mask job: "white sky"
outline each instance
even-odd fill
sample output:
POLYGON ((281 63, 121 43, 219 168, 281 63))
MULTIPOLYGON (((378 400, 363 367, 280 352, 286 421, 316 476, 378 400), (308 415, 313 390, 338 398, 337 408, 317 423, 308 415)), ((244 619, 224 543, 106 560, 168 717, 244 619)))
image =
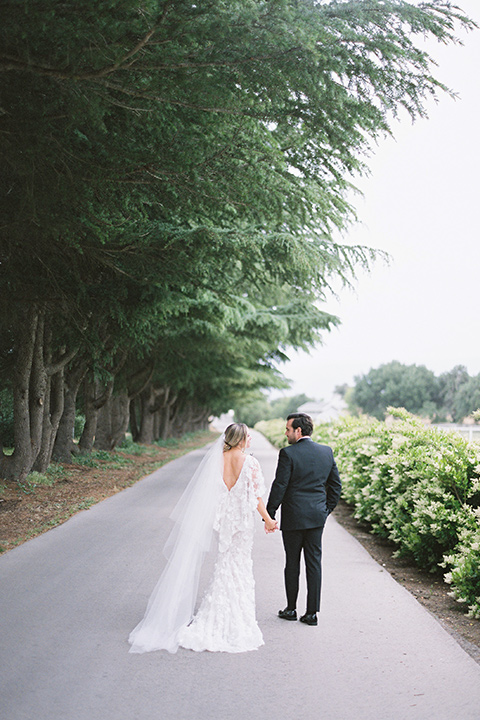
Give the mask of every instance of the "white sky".
MULTIPOLYGON (((465 364, 471 376, 480 372, 479 316, 480 312, 480 182, 480 29, 460 34, 464 46, 429 44, 430 53, 439 65, 434 76, 461 96, 456 101, 443 94, 438 104, 429 104, 429 118, 412 123, 408 118, 392 125, 395 138, 382 141, 375 154, 368 162, 372 174, 356 184, 365 195, 354 200, 361 223, 350 231, 345 241, 383 249, 393 257, 389 267, 378 261, 369 275, 361 273, 355 283, 355 291, 341 290, 338 302, 333 299, 322 308, 339 316, 342 322, 340 327, 324 335, 324 345, 309 353, 291 354, 291 361, 279 368, 293 383, 285 395, 304 393, 317 400, 330 398, 336 385, 354 383, 354 377, 393 360, 408 364, 425 365, 437 374, 465 364)), ((457 4, 480 25, 480 0, 457 0, 457 4)))

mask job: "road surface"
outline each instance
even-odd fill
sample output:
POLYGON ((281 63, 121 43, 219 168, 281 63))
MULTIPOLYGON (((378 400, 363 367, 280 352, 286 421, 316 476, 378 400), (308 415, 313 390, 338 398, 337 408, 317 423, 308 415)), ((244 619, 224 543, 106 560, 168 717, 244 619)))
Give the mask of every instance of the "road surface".
MULTIPOLYGON (((138 655, 128 653, 127 636, 143 615, 148 597, 164 565, 162 548, 170 527, 167 517, 205 451, 201 449, 172 462, 134 486, 73 517, 68 522, 0 557, 0 717, 4 720, 261 720, 480 720, 480 667, 412 596, 392 579, 345 530, 329 517, 324 538, 324 584, 318 628, 280 620, 275 613, 285 606, 283 587, 283 550, 280 534, 266 536, 259 517, 254 551, 258 619, 266 644, 257 651, 242 654, 196 653, 181 649, 176 655, 160 652, 138 655)), ((273 477, 277 453, 264 438, 255 433, 252 449, 262 465, 268 484, 273 477)))

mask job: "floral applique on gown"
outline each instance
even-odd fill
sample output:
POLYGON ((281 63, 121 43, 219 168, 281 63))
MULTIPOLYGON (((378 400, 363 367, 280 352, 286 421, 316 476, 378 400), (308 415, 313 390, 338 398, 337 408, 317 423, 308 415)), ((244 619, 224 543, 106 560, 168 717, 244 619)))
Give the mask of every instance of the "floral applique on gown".
POLYGON ((179 646, 196 651, 222 651, 232 653, 254 650, 264 644, 263 637, 256 621, 255 610, 255 588, 253 572, 252 551, 255 526, 254 520, 259 497, 265 493, 264 479, 259 463, 253 456, 247 455, 238 479, 230 491, 225 485, 217 509, 214 527, 218 534, 218 554, 212 579, 198 610, 191 623, 179 630, 179 646))

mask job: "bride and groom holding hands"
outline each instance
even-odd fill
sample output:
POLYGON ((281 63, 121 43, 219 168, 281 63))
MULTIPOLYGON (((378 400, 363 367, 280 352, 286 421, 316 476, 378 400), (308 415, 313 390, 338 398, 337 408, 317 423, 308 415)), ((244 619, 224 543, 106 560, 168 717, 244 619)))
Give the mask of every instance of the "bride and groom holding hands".
POLYGON ((176 523, 164 547, 168 562, 149 600, 144 618, 130 634, 130 652, 139 653, 162 649, 175 653, 179 646, 197 651, 221 651, 235 653, 256 649, 265 643, 256 620, 252 552, 256 510, 262 516, 267 534, 279 529, 275 516, 281 506, 281 529, 286 558, 284 575, 287 604, 277 615, 288 622, 297 620, 297 601, 302 550, 306 569, 307 591, 306 611, 299 620, 308 625, 317 625, 321 586, 322 534, 326 519, 340 498, 341 483, 331 448, 312 441, 313 420, 303 412, 288 415, 285 434, 289 445, 280 450, 275 476, 266 506, 261 498, 265 491, 264 479, 258 460, 245 452, 251 444, 247 426, 241 423, 232 423, 203 459, 171 516, 176 523), (215 537, 218 549, 212 578, 198 609, 194 615, 201 568, 205 554, 212 546, 215 537))

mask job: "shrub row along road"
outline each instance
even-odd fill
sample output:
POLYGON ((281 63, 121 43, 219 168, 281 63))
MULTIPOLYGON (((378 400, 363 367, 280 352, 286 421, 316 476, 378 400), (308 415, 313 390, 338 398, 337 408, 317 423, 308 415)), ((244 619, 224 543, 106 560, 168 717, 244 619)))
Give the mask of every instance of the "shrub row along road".
MULTIPOLYGON (((322 611, 318 628, 278 620, 276 613, 283 605, 283 551, 280 534, 265 536, 259 517, 254 555, 258 614, 266 645, 255 652, 234 655, 180 651, 174 656, 161 652, 139 655, 128 654, 127 635, 143 614, 147 600, 163 566, 162 547, 171 524, 166 519, 205 450, 195 451, 170 463, 142 481, 1 557, 0 665, 1 669, 0 716, 8 720, 194 720, 198 718, 302 720, 434 720, 477 720, 480 716, 480 667, 415 599, 392 579, 332 517, 328 522, 325 538, 324 586, 322 611)), ((255 432, 253 450, 270 482, 276 465, 276 451, 255 432)))

